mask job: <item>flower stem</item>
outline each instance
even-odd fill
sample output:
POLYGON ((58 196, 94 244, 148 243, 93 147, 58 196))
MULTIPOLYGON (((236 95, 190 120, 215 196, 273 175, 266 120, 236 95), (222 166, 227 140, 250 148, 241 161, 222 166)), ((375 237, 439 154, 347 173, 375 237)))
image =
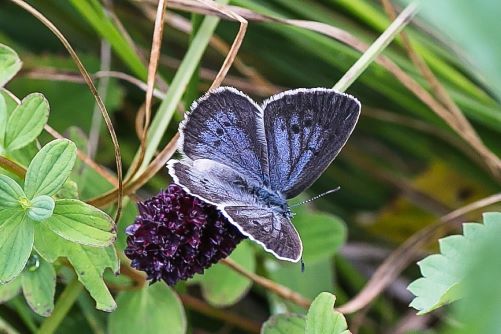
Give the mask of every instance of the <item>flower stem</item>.
POLYGON ((38 334, 50 334, 54 333, 73 305, 82 291, 83 287, 75 276, 66 287, 60 296, 50 317, 47 318, 42 324, 37 333, 38 334))

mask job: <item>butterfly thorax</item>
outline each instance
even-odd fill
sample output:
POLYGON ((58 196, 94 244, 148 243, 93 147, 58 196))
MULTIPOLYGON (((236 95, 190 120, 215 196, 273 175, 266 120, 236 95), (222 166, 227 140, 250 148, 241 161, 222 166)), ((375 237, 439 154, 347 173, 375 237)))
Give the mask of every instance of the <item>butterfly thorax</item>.
POLYGON ((286 200, 284 196, 280 192, 272 190, 268 188, 264 187, 254 186, 251 191, 258 199, 260 203, 264 204, 265 206, 269 207, 283 215, 290 218, 292 215, 286 200))

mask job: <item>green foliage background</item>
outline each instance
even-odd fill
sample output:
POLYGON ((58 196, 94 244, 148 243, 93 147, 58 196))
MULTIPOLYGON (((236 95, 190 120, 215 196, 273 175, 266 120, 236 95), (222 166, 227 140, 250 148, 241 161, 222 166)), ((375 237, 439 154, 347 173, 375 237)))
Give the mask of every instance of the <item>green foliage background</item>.
MULTIPOLYGON (((496 33, 501 29, 497 15, 501 10, 497 1, 424 1, 418 17, 405 29, 414 53, 426 63, 449 96, 477 132, 479 141, 465 135, 466 130, 455 128, 384 67, 373 61, 347 91, 362 101, 362 115, 354 133, 336 161, 301 199, 341 186, 341 191, 298 209, 294 221, 305 243, 305 272, 299 266, 277 261, 253 244, 244 242, 230 257, 248 271, 267 278, 314 302, 309 312, 221 264, 171 290, 161 283, 137 288, 134 274, 124 270, 116 277, 115 254, 111 248, 94 249, 78 244, 79 236, 55 249, 47 248, 37 268, 48 283, 58 274, 56 289, 51 284, 39 298, 47 302, 55 294, 56 306, 51 316, 32 305, 29 292, 38 281, 27 271, 0 289, 0 329, 13 333, 48 332, 109 333, 257 332, 264 322, 263 333, 280 333, 281 326, 290 333, 344 333, 345 317, 330 310, 353 299, 379 267, 404 241, 436 223, 448 213, 500 191, 501 165, 496 155, 501 153, 500 66, 501 52, 496 33), (98 286, 107 304, 98 308, 108 310, 119 307, 111 314, 96 310, 94 301, 75 278, 67 262, 95 270, 90 283, 82 281, 86 288, 98 286), (87 249, 90 261, 82 265, 82 249, 87 249), (298 313, 289 317, 277 314, 298 313)), ((327 26, 340 28, 369 45, 392 23, 381 2, 368 0, 234 0, 219 1, 277 18, 321 22, 324 34, 282 22, 256 22, 250 18, 243 43, 223 85, 232 85, 260 101, 277 92, 296 87, 333 87, 360 57, 362 53, 326 34, 327 26)), ((39 119, 26 119, 33 131, 21 139, 22 129, 6 128, 7 120, 0 117, 0 133, 9 132, 2 153, 26 168, 39 148, 53 139, 46 131, 40 132, 47 118, 45 103, 49 102, 48 124, 87 152, 90 132, 99 134, 94 161, 116 173, 113 147, 89 89, 83 82, 75 64, 57 38, 34 17, 9 0, 0 3, 0 42, 18 52, 23 68, 9 81, 22 66, 17 62, 0 74, 0 84, 19 98, 39 101, 39 119), (15 140, 27 145, 20 153, 15 140)), ((49 19, 66 36, 91 74, 98 74, 96 81, 118 136, 126 175, 140 147, 135 122, 145 98, 144 90, 119 75, 125 73, 145 83, 157 1, 46 0, 29 2, 49 19)), ((181 9, 182 1, 169 1, 158 74, 165 84, 159 83, 146 153, 147 162, 139 167, 140 172, 147 170, 147 163, 175 134, 184 109, 210 87, 238 30, 238 23, 181 9)), ((456 217, 407 254, 404 265, 390 262, 400 275, 385 282, 385 292, 378 291, 363 310, 345 316, 352 333, 436 333, 460 331, 454 324, 461 319, 470 319, 483 302, 481 297, 467 293, 476 288, 467 270, 457 276, 464 277, 468 304, 418 317, 408 306, 414 297, 405 287, 419 276, 418 266, 407 265, 425 256, 425 252, 438 252, 437 239, 449 232, 461 233, 458 222, 481 220, 481 213, 488 208, 479 205, 456 217)), ((68 183, 62 187, 62 198, 94 199, 114 186, 78 159, 68 183)), ((124 228, 136 217, 135 200, 150 197, 171 181, 163 168, 125 202, 115 245, 123 268, 128 265, 122 254, 125 244, 124 228)), ((398 37, 382 52, 447 110, 448 104, 408 55, 403 38, 398 37)), ((431 260, 421 262, 425 284, 413 283, 410 290, 418 296, 412 305, 424 312, 460 297, 430 292, 436 283, 453 285, 461 279, 429 278, 423 269, 431 260)), ((489 239, 484 249, 471 251, 471 267, 481 271, 483 263, 475 260, 500 249, 489 239)), ((460 330, 485 328, 484 334, 496 327, 496 317, 488 314, 482 326, 471 324, 460 330)), ((481 276, 487 286, 497 270, 481 276)), ((115 206, 104 204, 101 208, 113 216, 115 206)), ((447 267, 456 273, 457 263, 449 259, 447 267)), ((409 2, 393 2, 398 12, 409 2)), ((443 239, 440 251, 448 257, 443 247, 453 239, 443 239)), ((500 210, 492 200, 489 211, 500 210)), ((493 313, 500 304, 488 304, 493 313)))

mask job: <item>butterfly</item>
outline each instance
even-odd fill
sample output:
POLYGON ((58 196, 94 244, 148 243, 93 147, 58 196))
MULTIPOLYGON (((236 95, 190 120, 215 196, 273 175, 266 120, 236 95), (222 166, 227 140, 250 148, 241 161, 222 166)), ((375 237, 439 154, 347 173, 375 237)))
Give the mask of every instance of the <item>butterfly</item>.
POLYGON ((316 181, 338 154, 350 136, 357 122, 361 108, 359 101, 352 96, 323 88, 289 90, 270 97, 259 105, 242 92, 230 87, 221 87, 208 93, 192 104, 179 128, 178 149, 182 156, 180 160, 170 160, 167 165, 174 182, 190 194, 217 207, 240 232, 261 245, 278 259, 296 262, 301 258, 303 248, 301 240, 291 221, 292 214, 286 200, 296 196, 316 181))

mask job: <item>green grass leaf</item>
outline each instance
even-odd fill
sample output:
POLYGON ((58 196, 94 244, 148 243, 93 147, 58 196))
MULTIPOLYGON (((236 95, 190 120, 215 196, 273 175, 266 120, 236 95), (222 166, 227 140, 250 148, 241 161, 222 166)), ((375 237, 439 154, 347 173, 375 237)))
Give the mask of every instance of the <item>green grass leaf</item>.
POLYGON ((342 314, 334 310, 335 296, 327 292, 323 292, 317 296, 311 305, 306 318, 305 334, 323 334, 327 333, 332 334, 346 334, 350 333, 347 327, 346 320, 342 314))
POLYGON ((172 289, 162 283, 158 283, 150 286, 145 286, 142 290, 126 291, 121 293, 117 299, 118 309, 111 314, 108 325, 108 333, 132 334, 141 333, 158 333, 181 334, 186 333, 187 325, 185 312, 182 303, 172 289))
POLYGON ((85 246, 74 243, 61 238, 53 232, 44 228, 38 224, 35 227, 35 248, 40 255, 46 260, 51 263, 55 261, 60 257, 66 257, 74 268, 79 280, 85 287, 96 302, 96 308, 104 311, 111 312, 116 308, 116 304, 103 279, 104 269, 109 268, 114 272, 118 272, 119 264, 115 250, 113 246, 102 248, 85 246))
POLYGON ((305 317, 301 315, 295 314, 279 314, 271 317, 264 323, 261 329, 261 334, 305 334, 305 317))
POLYGON ((37 154, 29 165, 26 175, 24 189, 28 199, 41 195, 46 195, 50 196, 56 193, 64 183, 68 177, 74 165, 76 157, 76 148, 75 144, 68 140, 64 139, 57 139, 44 146, 37 154))
POLYGON ((40 134, 48 120, 49 110, 49 106, 48 102, 42 94, 38 93, 33 93, 24 98, 21 103, 9 116, 5 133, 4 146, 6 150, 11 151, 24 147, 37 138, 40 134))
POLYGON ((111 244, 115 239, 114 224, 112 218, 102 211, 79 200, 73 199, 61 199, 56 201, 53 214, 50 218, 43 221, 39 224, 44 228, 49 229, 61 237, 67 240, 84 245, 99 247, 105 247, 111 244))
POLYGON ((26 197, 23 190, 16 181, 9 177, 5 175, 0 175, 0 208, 12 207, 16 207, 20 208, 19 200, 26 197))
POLYGON ((34 312, 42 316, 49 316, 54 308, 54 299, 56 284, 56 273, 52 265, 42 259, 39 259, 39 264, 31 269, 26 270, 21 277, 23 293, 28 304, 34 312))
POLYGON ((19 275, 27 262, 32 250, 34 239, 33 223, 28 219, 26 213, 15 208, 0 210, 0 235, 3 235, 0 239, 0 284, 8 282, 19 275))
POLYGON ((39 222, 45 220, 52 216, 54 209, 55 203, 51 196, 41 195, 34 198, 30 201, 31 205, 27 211, 28 217, 35 221, 39 222))
POLYGON ((0 87, 3 87, 21 68, 22 63, 16 52, 10 48, 0 43, 0 87))
POLYGON ((479 224, 471 223, 463 224, 463 235, 456 235, 447 237, 439 240, 440 248, 440 254, 434 254, 427 257, 418 263, 423 277, 416 280, 409 285, 408 289, 416 296, 411 303, 410 306, 418 310, 418 314, 424 314, 442 306, 448 304, 461 298, 463 294, 461 289, 469 259, 476 246, 496 231, 495 229, 501 222, 501 213, 489 213, 484 215, 484 224, 479 224))
MULTIPOLYGON (((252 285, 251 281, 222 264, 216 264, 205 272, 200 280, 203 297, 211 304, 220 307, 229 306, 234 304, 244 297, 252 285)), ((256 265, 252 247, 248 241, 243 241, 232 253, 229 257, 248 271, 254 272, 256 265)))
POLYGON ((147 77, 147 68, 142 62, 135 50, 129 44, 123 35, 106 13, 99 1, 95 0, 89 0, 85 1, 77 0, 70 0, 71 3, 92 26, 98 34, 108 41, 116 53, 121 59, 141 80, 146 81, 147 77))

